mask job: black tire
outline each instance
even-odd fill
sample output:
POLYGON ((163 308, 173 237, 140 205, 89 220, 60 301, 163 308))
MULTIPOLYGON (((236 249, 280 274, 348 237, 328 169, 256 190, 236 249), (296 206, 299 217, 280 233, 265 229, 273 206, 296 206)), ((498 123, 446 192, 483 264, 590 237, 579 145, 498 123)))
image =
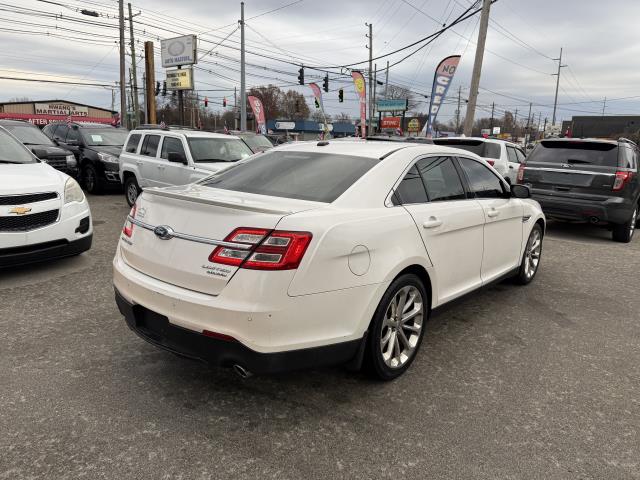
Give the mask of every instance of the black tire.
POLYGON ((88 193, 95 194, 99 194, 104 191, 104 187, 102 182, 95 168, 92 164, 88 163, 82 167, 82 182, 85 189, 88 193))
POLYGON ((539 268, 539 264, 542 255, 543 233, 540 224, 535 224, 531 231, 525 247, 525 249, 518 272, 513 279, 520 285, 528 285, 535 277, 539 268), (533 245, 536 240, 539 241, 539 248, 533 245), (537 249, 537 257, 535 252, 531 250, 537 249), (533 266, 534 260, 537 260, 534 265, 533 266))
POLYGON ((137 198, 141 192, 141 190, 134 175, 129 175, 125 178, 124 185, 124 189, 125 197, 129 206, 131 207, 134 205, 137 198))
POLYGON ((404 373, 410 366, 418 353, 424 333, 424 327, 430 311, 430 300, 422 282, 415 274, 404 274, 393 281, 383 296, 375 312, 370 326, 364 360, 364 369, 368 374, 377 379, 385 381, 393 380, 404 373), (397 306, 393 309, 392 304, 398 305, 398 301, 403 294, 405 301, 401 305, 414 305, 414 309, 419 312, 405 323, 400 321, 395 317, 394 325, 390 325, 388 316, 394 321, 393 312, 397 310, 397 306), (421 297, 420 302, 414 301, 409 303, 405 303, 416 291, 421 297), (387 355, 391 345, 391 353, 386 360, 383 351, 387 345, 387 355), (397 358, 401 360, 394 366, 389 366, 395 359, 396 350, 397 358), (387 342, 383 344, 383 331, 385 339, 389 335, 387 342), (406 359, 402 361, 402 353, 406 354, 406 359))
POLYGON ((629 243, 632 239, 635 232, 638 214, 638 207, 636 207, 628 221, 623 224, 617 224, 613 225, 612 236, 613 240, 618 242, 625 243, 629 243))

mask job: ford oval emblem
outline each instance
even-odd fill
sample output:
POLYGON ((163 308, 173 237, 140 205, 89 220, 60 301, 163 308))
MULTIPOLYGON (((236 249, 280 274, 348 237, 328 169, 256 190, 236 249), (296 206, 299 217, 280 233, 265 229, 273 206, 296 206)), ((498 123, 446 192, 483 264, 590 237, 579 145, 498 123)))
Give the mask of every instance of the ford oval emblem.
POLYGON ((163 240, 168 240, 172 238, 173 238, 173 236, 174 232, 172 228, 167 226, 156 226, 153 231, 155 235, 159 238, 163 240))

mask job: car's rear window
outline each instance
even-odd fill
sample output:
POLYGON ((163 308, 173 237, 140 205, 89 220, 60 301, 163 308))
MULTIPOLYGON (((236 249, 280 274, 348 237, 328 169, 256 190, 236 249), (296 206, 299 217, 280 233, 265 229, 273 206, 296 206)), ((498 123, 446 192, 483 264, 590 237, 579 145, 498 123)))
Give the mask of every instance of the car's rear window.
POLYGON ((462 149, 474 153, 483 158, 500 159, 500 145, 496 143, 470 139, 469 140, 461 139, 433 139, 434 144, 439 145, 462 149))
POLYGON ((566 141, 541 141, 527 157, 527 163, 537 162, 544 163, 553 163, 578 165, 582 164, 614 167, 618 167, 618 146, 612 143, 598 142, 566 141))
POLYGON ((331 203, 336 199, 369 170, 380 161, 375 158, 320 153, 281 151, 269 151, 245 162, 241 163, 222 173, 202 182, 207 186, 228 190, 273 196, 331 203))

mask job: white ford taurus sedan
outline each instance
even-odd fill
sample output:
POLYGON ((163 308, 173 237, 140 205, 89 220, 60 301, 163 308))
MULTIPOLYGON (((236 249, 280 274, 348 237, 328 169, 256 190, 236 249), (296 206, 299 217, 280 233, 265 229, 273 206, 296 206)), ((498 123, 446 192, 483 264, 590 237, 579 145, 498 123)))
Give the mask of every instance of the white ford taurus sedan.
POLYGON ((79 254, 91 248, 93 231, 89 205, 78 183, 66 174, 41 161, 29 150, 4 128, 0 127, 0 268, 79 254))
POLYGON ((323 142, 288 144, 238 163, 227 171, 186 186, 145 190, 128 215, 114 260, 114 280, 117 303, 130 328, 148 342, 175 353, 222 366, 234 367, 239 374, 270 373, 315 366, 348 363, 353 369, 363 365, 374 375, 387 381, 403 373, 413 362, 422 340, 425 322, 432 309, 479 287, 511 275, 522 285, 533 280, 540 262, 545 219, 537 202, 530 200, 527 186, 509 186, 488 164, 470 152, 433 145, 417 145, 386 142, 323 142))

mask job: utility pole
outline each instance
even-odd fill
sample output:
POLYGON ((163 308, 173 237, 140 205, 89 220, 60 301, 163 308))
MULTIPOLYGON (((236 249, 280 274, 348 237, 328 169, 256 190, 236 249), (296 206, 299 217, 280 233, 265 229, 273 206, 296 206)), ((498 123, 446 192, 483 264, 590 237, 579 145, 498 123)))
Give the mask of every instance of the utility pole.
MULTIPOLYGON (((183 90, 178 90, 178 102, 179 120, 179 124, 180 126, 184 126, 184 99, 183 90)), ((176 68, 179 70, 181 69, 181 65, 180 65, 176 68)))
POLYGON ((387 97, 388 92, 389 76, 389 61, 387 61, 386 70, 385 89, 384 94, 385 100, 387 97))
POLYGON ((494 119, 495 103, 494 101, 492 104, 491 117, 490 122, 491 136, 493 133, 494 119))
POLYGON ((606 104, 607 99, 605 96, 604 98, 603 105, 602 116, 603 118, 605 114, 606 104))
POLYGON ((539 112, 539 117, 538 121, 537 132, 540 132, 541 122, 541 112, 539 112))
POLYGON ((458 97, 456 115, 456 129, 455 131, 458 135, 460 124, 461 102, 461 86, 459 86, 458 93, 458 97))
POLYGON ((372 49, 373 47, 373 43, 372 24, 368 23, 364 23, 368 27, 369 31, 368 35, 366 35, 369 40, 368 51, 369 49, 369 70, 368 74, 369 84, 369 123, 368 128, 370 131, 372 127, 373 115, 373 104, 372 100, 373 92, 373 84, 372 86, 373 78, 373 53, 372 49))
POLYGON ((472 77, 471 87, 466 114, 463 133, 467 136, 471 136, 472 132, 478 93, 484 53, 488 26, 491 2, 491 0, 483 0, 483 5, 481 13, 480 24, 472 77))
POLYGON ((139 124, 139 106, 138 91, 137 76, 136 61, 134 37, 133 24, 133 19, 131 3, 128 3, 130 34, 130 38, 132 69, 132 73, 133 109, 134 113, 131 127, 134 128, 139 124))
POLYGON ((545 137, 546 130, 548 119, 549 118, 545 117, 544 122, 544 124, 542 132, 542 139, 546 138, 545 137))
POLYGON ((147 118, 147 122, 150 124, 157 124, 157 112, 156 107, 155 86, 156 82, 155 78, 154 55, 154 45, 152 41, 147 41, 144 43, 145 51, 145 94, 147 118))
POLYGON ((245 34, 244 11, 244 2, 241 2, 241 18, 240 22, 241 32, 241 65, 240 94, 240 129, 244 132, 247 128, 247 112, 246 107, 247 103, 246 94, 245 59, 245 34))
POLYGON ((146 83, 146 77, 144 73, 143 75, 143 88, 142 92, 143 96, 144 122, 145 123, 149 123, 148 118, 147 102, 146 83))
POLYGON ((557 105, 558 94, 561 68, 568 66, 566 65, 562 65, 562 54, 563 50, 561 47, 560 51, 560 55, 558 59, 553 59, 558 61, 558 69, 557 74, 551 74, 553 75, 557 75, 557 80, 556 84, 554 104, 552 120, 552 125, 555 125, 557 105))
POLYGON ((124 44, 125 40, 124 29, 125 31, 124 22, 124 11, 123 0, 118 0, 119 6, 119 44, 120 66, 120 111, 121 127, 127 128, 128 124, 126 116, 126 90, 125 67, 125 48, 124 44))
MULTIPOLYGON (((374 67, 373 89, 373 97, 372 99, 373 101, 374 106, 377 93, 377 64, 375 64, 374 67)), ((378 128, 380 128, 380 122, 381 120, 379 118, 378 124, 378 128)), ((381 114, 379 111, 379 115, 381 118, 381 114)))
POLYGON ((526 130, 525 141, 525 147, 528 142, 529 144, 530 134, 531 117, 532 107, 532 101, 529 106, 529 112, 527 118, 526 130))
POLYGON ((516 107, 514 116, 513 127, 512 140, 515 138, 517 142, 517 122, 518 110, 516 107))
POLYGON ((234 107, 233 111, 234 115, 234 130, 238 130, 238 118, 237 99, 237 87, 234 87, 234 107))

